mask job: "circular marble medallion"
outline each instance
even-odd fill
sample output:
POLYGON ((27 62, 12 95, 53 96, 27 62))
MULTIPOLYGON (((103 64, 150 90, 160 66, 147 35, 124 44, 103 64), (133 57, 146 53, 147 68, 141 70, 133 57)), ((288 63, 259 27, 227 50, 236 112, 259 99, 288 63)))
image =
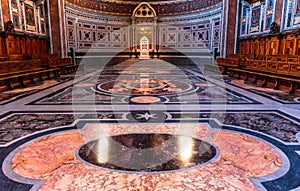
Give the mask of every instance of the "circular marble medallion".
POLYGON ((153 173, 158 172, 158 173, 190 168, 201 165, 203 165, 216 158, 218 152, 216 147, 205 141, 188 136, 165 134, 148 133, 150 134, 130 134, 116 135, 108 137, 104 137, 87 143, 80 147, 78 151, 78 157, 87 163, 97 167, 121 171, 136 172, 134 173, 144 172, 153 173))
POLYGON ((130 102, 141 103, 156 103, 160 101, 161 100, 157 97, 151 96, 137 96, 139 97, 134 97, 130 99, 132 101, 130 102))
POLYGON ((189 84, 184 82, 173 80, 168 80, 148 78, 141 78, 139 79, 126 79, 111 81, 100 84, 96 86, 96 91, 104 92, 113 94, 130 95, 162 95, 180 93, 185 92, 192 89, 192 86, 189 84))

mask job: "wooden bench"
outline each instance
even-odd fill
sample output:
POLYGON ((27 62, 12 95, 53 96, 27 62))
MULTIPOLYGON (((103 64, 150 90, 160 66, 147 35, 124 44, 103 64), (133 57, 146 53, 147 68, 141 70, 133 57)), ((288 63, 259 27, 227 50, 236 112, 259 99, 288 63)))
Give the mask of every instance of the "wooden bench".
POLYGON ((6 55, 1 55, 0 58, 0 62, 7 61, 8 61, 8 56, 6 55))
POLYGON ((245 54, 230 54, 229 53, 228 58, 234 58, 238 59, 239 67, 243 67, 246 66, 246 62, 251 59, 254 59, 254 56, 249 55, 245 54))
POLYGON ((284 62, 268 61, 264 61, 252 60, 248 62, 247 67, 243 69, 239 68, 228 68, 229 76, 235 77, 258 85, 262 87, 270 87, 274 89, 279 89, 287 92, 291 94, 296 92, 295 91, 300 89, 300 63, 284 62))
POLYGON ((35 79, 38 81, 43 81, 44 76, 48 79, 52 78, 51 73, 55 77, 59 76, 58 70, 59 72, 59 68, 45 68, 41 67, 41 60, 24 60, 22 61, 11 61, 1 62, 0 65, 0 83, 1 81, 3 86, 4 85, 9 89, 13 89, 15 84, 15 86, 20 86, 25 87, 28 80, 30 84, 34 84, 35 83, 35 79))
MULTIPOLYGON (((50 68, 60 68, 60 73, 63 74, 67 74, 72 73, 77 71, 78 65, 72 64, 72 62, 71 58, 59 58, 57 54, 43 54, 45 55, 40 55, 40 57, 45 65, 50 68)), ((36 55, 32 57, 37 57, 36 55)))
POLYGON ((239 66, 239 59, 237 58, 217 58, 217 63, 220 68, 222 74, 226 74, 227 69, 228 67, 233 68, 238 68, 239 66))
POLYGON ((300 91, 300 86, 299 82, 300 78, 300 55, 261 55, 255 58, 250 56, 237 54, 228 55, 228 58, 218 58, 217 61, 218 65, 222 68, 222 73, 231 76, 235 77, 263 86, 271 87, 275 89, 280 89, 292 93, 296 91, 300 91), (288 91, 287 89, 280 86, 288 87, 288 91))
POLYGON ((216 65, 209 64, 205 64, 204 67, 204 71, 208 71, 216 73, 218 73, 222 72, 222 68, 220 66, 216 65))
POLYGON ((56 66, 54 64, 54 67, 62 67, 61 68, 63 74, 67 74, 71 73, 76 72, 77 68, 78 70, 78 65, 76 65, 72 64, 72 62, 71 58, 60 58, 58 61, 56 66))
POLYGON ((23 55, 17 54, 10 54, 12 55, 8 55, 8 61, 22 61, 23 59, 23 55))

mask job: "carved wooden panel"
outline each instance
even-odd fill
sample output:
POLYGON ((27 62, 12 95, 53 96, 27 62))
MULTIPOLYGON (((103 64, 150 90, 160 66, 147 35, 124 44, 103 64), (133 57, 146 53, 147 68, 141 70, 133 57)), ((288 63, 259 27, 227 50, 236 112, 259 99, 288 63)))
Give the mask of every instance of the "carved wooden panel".
POLYGON ((39 46, 39 42, 38 44, 36 39, 32 39, 31 42, 32 49, 30 50, 32 51, 31 54, 38 54, 39 52, 38 48, 39 46))
POLYGON ((245 54, 246 50, 245 43, 246 42, 242 41, 239 43, 239 54, 245 54))
POLYGON ((250 46, 250 55, 255 55, 254 48, 254 42, 252 41, 251 40, 249 44, 250 46))
POLYGON ((43 54, 48 53, 49 48, 48 47, 46 39, 33 36, 29 37, 25 35, 21 34, 15 34, 11 33, 13 34, 9 34, 6 36, 1 36, 0 39, 0 56, 3 55, 23 55, 25 59, 26 58, 30 57, 30 55, 35 54, 43 54))
POLYGON ((23 38, 20 40, 22 53, 24 55, 28 54, 27 53, 26 40, 27 39, 23 38))
POLYGON ((17 37, 10 35, 6 38, 7 54, 21 54, 21 48, 20 39, 17 37))
POLYGON ((254 57, 258 57, 259 55, 259 50, 260 52, 259 46, 259 42, 257 39, 254 43, 254 48, 253 46, 254 50, 254 57))
POLYGON ((245 45, 246 47, 246 53, 244 54, 250 54, 250 43, 248 42, 247 41, 245 45))
POLYGON ((32 54, 32 48, 31 39, 29 38, 26 39, 27 53, 28 55, 32 54))
POLYGON ((289 55, 294 55, 295 53, 295 41, 296 39, 292 37, 285 39, 284 44, 284 54, 289 55))
POLYGON ((298 37, 296 40, 296 47, 295 54, 300 55, 300 40, 298 37))
POLYGON ((6 46, 5 39, 4 38, 0 38, 0 55, 5 55, 6 53, 6 46))
POLYGON ((260 40, 259 43, 259 56, 261 57, 265 55, 266 54, 266 50, 265 52, 266 48, 266 46, 265 48, 266 44, 264 40, 260 40))
POLYGON ((279 49, 279 41, 276 37, 275 39, 271 39, 269 45, 270 45, 269 50, 270 51, 268 51, 270 55, 277 55, 279 52, 278 53, 279 49))
POLYGON ((282 33, 284 34, 275 35, 269 36, 271 35, 260 36, 259 39, 253 39, 253 37, 246 38, 239 41, 239 53, 242 54, 247 54, 255 57, 256 58, 260 58, 266 55, 300 55, 300 35, 298 36, 294 34, 290 33, 282 33))

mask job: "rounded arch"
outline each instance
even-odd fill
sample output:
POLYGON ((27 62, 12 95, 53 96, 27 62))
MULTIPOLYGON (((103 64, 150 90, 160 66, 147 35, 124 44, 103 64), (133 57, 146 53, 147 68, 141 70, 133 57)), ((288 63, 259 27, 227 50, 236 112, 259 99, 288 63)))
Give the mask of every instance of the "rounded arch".
POLYGON ((135 17, 155 17, 157 16, 156 12, 153 7, 149 4, 145 2, 143 2, 139 4, 134 10, 132 16, 135 17))

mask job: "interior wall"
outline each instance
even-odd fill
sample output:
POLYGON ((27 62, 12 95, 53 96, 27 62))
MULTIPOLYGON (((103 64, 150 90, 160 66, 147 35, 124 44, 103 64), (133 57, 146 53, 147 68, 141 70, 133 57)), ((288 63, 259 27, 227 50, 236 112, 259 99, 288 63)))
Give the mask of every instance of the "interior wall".
MULTIPOLYGON (((131 16, 125 16, 91 12, 66 5, 64 0, 1 0, 0 30, 5 30, 5 24, 9 21, 13 21, 15 32, 21 32, 34 38, 44 37, 48 39, 48 44, 51 53, 55 53, 65 57, 72 47, 77 52, 84 52, 88 51, 105 52, 109 51, 118 52, 127 49, 131 49, 133 45, 133 38, 136 31, 131 16)), ((214 49, 220 50, 222 47, 220 46, 222 18, 222 4, 218 0, 216 5, 208 8, 204 5, 206 8, 200 11, 188 13, 183 15, 166 15, 155 17, 155 21, 152 32, 155 38, 149 38, 151 43, 157 45, 152 48, 159 47, 159 51, 167 51, 171 49, 176 49, 180 51, 195 52, 200 51, 213 52, 214 49)), ((143 23, 138 24, 143 26, 143 23)))
MULTIPOLYGON (((73 48, 76 52, 97 51, 95 52, 120 51, 126 49, 130 49, 133 39, 135 29, 133 29, 136 25, 143 26, 143 22, 132 24, 132 18, 129 16, 119 16, 83 11, 67 5, 66 9, 68 49, 73 48)), ((166 51, 169 49, 175 49, 183 51, 190 51, 194 52, 201 51, 212 52, 216 48, 220 50, 221 29, 222 21, 222 4, 219 5, 208 10, 196 13, 191 13, 187 15, 169 16, 157 17, 157 25, 154 21, 153 25, 157 30, 152 33, 158 38, 148 38, 151 39, 155 39, 157 47, 161 47, 160 51, 166 51)))

